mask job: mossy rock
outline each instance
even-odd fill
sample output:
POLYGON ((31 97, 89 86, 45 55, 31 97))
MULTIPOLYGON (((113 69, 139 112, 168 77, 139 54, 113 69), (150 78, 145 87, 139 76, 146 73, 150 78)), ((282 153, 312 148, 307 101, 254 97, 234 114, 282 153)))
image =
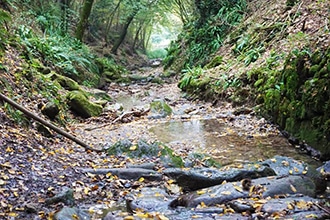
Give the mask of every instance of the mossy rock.
POLYGON ((221 65, 223 61, 223 57, 221 56, 217 56, 215 57, 207 64, 205 66, 206 69, 210 69, 215 67, 221 65))
POLYGON ((84 118, 92 117, 93 116, 97 116, 101 114, 102 112, 102 106, 89 101, 88 98, 82 91, 78 91, 76 90, 77 91, 72 91, 67 94, 67 102, 71 109, 80 116, 84 118))
POLYGON ((162 100, 156 100, 151 103, 150 104, 150 109, 152 113, 154 113, 159 114, 164 116, 168 116, 172 114, 172 110, 170 106, 162 100))
POLYGON ((54 81, 58 82, 61 86, 67 90, 72 91, 77 90, 81 90, 81 89, 78 83, 72 79, 68 77, 57 74, 53 72, 50 74, 52 74, 51 79, 54 81))
POLYGON ((130 140, 126 139, 117 142, 111 146, 107 151, 108 155, 118 155, 122 156, 123 154, 128 156, 132 158, 146 158, 159 157, 163 164, 167 166, 183 167, 183 161, 181 157, 174 154, 174 151, 168 147, 158 142, 150 143, 143 140, 139 140, 137 144, 133 144, 130 140))

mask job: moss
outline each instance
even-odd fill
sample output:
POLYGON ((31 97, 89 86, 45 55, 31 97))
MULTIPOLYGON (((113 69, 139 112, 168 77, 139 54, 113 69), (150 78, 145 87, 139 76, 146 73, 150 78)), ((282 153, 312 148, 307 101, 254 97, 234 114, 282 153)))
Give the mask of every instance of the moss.
POLYGON ((215 56, 209 63, 205 65, 206 70, 207 69, 210 69, 220 65, 220 63, 221 65, 223 61, 223 57, 221 56, 215 56))
POLYGON ((58 82, 61 86, 67 90, 72 91, 76 90, 80 90, 80 87, 78 83, 70 78, 57 74, 53 72, 50 74, 52 74, 51 79, 54 81, 58 82))
POLYGON ((152 102, 151 101, 150 106, 151 112, 164 115, 165 116, 171 115, 172 114, 172 110, 171 107, 162 100, 157 100, 152 102))
POLYGON ((316 65, 320 63, 323 57, 322 51, 321 53, 318 49, 317 51, 316 51, 311 55, 311 59, 312 65, 316 65))
POLYGON ((90 102, 84 93, 80 91, 72 91, 67 94, 67 102, 71 109, 80 116, 84 118, 92 117, 93 116, 97 116, 101 114, 102 112, 102 106, 94 103, 90 102))
POLYGON ((309 71, 310 71, 311 74, 314 74, 318 72, 320 67, 318 67, 320 66, 316 64, 312 66, 311 66, 309 71))

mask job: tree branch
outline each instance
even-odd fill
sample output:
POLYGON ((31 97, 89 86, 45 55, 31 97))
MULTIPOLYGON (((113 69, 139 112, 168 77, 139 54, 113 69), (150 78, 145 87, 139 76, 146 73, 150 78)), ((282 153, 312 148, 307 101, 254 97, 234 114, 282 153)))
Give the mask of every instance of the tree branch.
POLYGON ((83 147, 87 150, 95 151, 97 152, 101 152, 105 150, 103 149, 96 149, 92 148, 88 145, 75 137, 67 132, 48 122, 43 119, 17 103, 11 99, 4 95, 0 93, 0 98, 15 108, 23 112, 26 116, 35 120, 58 133, 71 140, 83 147))

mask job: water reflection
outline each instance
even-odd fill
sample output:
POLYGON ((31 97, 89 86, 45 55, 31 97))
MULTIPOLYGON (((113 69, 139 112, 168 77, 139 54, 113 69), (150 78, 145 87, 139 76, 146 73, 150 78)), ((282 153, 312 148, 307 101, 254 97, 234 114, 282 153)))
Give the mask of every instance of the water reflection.
POLYGON ((287 140, 281 136, 274 133, 261 132, 257 130, 252 131, 251 129, 247 128, 229 126, 223 121, 219 119, 202 120, 194 119, 195 120, 181 121, 171 121, 157 124, 149 130, 157 136, 157 139, 170 145, 177 144, 175 145, 181 144, 197 149, 202 152, 210 154, 219 162, 224 165, 239 161, 239 162, 250 161, 255 161, 267 159, 277 155, 292 157, 298 160, 304 161, 308 163, 318 165, 318 163, 307 155, 301 154, 293 147, 287 143, 287 140))

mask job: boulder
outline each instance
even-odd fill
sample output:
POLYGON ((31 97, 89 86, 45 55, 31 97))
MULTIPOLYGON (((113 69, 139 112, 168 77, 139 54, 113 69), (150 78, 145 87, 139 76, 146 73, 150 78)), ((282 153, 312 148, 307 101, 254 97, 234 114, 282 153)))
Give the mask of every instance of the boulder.
POLYGON ((170 106, 163 100, 156 100, 150 103, 150 109, 151 115, 147 117, 150 119, 155 119, 164 118, 172 114, 172 110, 170 106))
POLYGON ((58 107, 55 103, 51 102, 48 102, 46 105, 42 106, 41 110, 42 114, 46 115, 49 119, 54 120, 56 116, 57 116, 59 112, 59 108, 58 107))
POLYGON ((89 215, 83 211, 77 208, 63 207, 59 212, 55 214, 54 219, 57 220, 78 220, 76 219, 83 220, 89 220, 91 219, 89 215))
POLYGON ((195 168, 188 170, 184 170, 176 168, 169 168, 164 170, 164 174, 169 177, 175 180, 184 190, 188 191, 200 189, 220 184, 224 181, 234 181, 241 180, 245 178, 256 178, 276 175, 274 171, 270 168, 266 166, 255 165, 251 164, 248 164, 237 167, 226 166, 220 169, 210 168, 195 168))
POLYGON ((83 92, 79 91, 75 90, 77 91, 72 91, 67 94, 67 102, 71 109, 80 116, 84 118, 92 117, 93 116, 97 116, 101 114, 102 112, 102 106, 91 102, 88 99, 84 94, 83 92))
MULTIPOLYGON (((239 199, 250 198, 263 198, 279 196, 285 196, 295 194, 300 194, 312 197, 316 196, 315 195, 316 189, 315 185, 311 179, 307 177, 301 176, 296 176, 278 177, 272 176, 274 177, 265 177, 252 180, 250 189, 247 190, 242 184, 242 182, 233 182, 215 186, 207 188, 197 191, 186 194, 179 197, 171 202, 171 207, 183 206, 188 207, 196 207, 201 204, 205 204, 207 206, 213 206, 226 203, 233 200, 239 199)), ((246 209, 249 209, 248 205, 246 209)))

